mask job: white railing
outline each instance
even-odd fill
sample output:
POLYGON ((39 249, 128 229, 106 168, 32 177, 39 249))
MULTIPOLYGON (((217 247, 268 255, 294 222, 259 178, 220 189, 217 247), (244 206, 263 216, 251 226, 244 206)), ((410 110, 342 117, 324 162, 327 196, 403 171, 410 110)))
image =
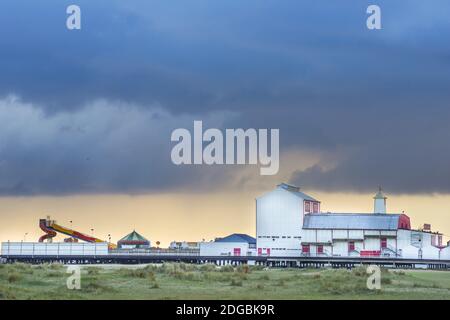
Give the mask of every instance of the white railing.
POLYGON ((78 256, 76 255, 85 256, 91 256, 108 255, 108 243, 39 243, 17 242, 3 242, 2 245, 1 252, 2 256, 78 256))
POLYGON ((110 255, 123 256, 200 256, 200 250, 184 250, 162 249, 144 249, 138 250, 134 249, 128 250, 118 249, 110 250, 109 253, 110 255))

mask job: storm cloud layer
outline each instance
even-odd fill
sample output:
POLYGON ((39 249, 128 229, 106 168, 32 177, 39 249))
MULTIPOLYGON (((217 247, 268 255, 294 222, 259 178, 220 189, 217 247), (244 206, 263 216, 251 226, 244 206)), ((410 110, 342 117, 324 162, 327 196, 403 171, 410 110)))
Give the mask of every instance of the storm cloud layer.
MULTIPOLYGON (((143 109, 132 105, 101 100, 95 101, 71 113, 66 112, 48 115, 31 104, 24 103, 15 97, 9 97, 0 101, 0 116, 2 123, 0 130, 1 159, 0 164, 0 194, 7 195, 67 194, 98 193, 127 193, 162 192, 175 189, 181 189, 194 180, 198 188, 209 182, 202 178, 221 179, 225 184, 226 178, 223 172, 214 172, 206 168, 192 167, 184 169, 172 164, 170 159, 171 141, 162 137, 169 137, 173 128, 188 127, 194 119, 189 116, 174 116, 157 107, 143 109)), ((224 117, 233 115, 216 113, 204 117, 206 122, 213 126, 221 126, 224 117)))
POLYGON ((331 191, 371 191, 379 185, 395 193, 450 193, 450 42, 450 4, 446 1, 376 1, 382 10, 382 31, 368 31, 365 25, 367 1, 205 1, 75 1, 82 10, 82 30, 69 32, 65 27, 65 8, 74 1, 42 1, 35 3, 8 0, 1 3, 0 19, 0 195, 163 192, 167 190, 200 188, 206 184, 225 187, 230 175, 239 173, 238 169, 213 167, 176 167, 170 161, 170 131, 179 127, 191 128, 193 120, 202 120, 210 126, 222 128, 280 128, 281 153, 296 150, 319 151, 322 157, 315 165, 305 170, 292 172, 291 182, 309 188, 331 191))

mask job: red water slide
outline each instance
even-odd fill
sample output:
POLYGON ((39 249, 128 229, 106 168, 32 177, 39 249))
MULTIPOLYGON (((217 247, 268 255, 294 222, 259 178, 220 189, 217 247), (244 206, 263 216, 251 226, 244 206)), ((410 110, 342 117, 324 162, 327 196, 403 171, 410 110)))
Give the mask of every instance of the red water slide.
POLYGON ((40 219, 40 221, 39 225, 41 229, 42 230, 46 233, 39 238, 39 242, 45 242, 43 241, 49 239, 49 241, 52 241, 50 240, 58 234, 53 230, 49 228, 48 227, 48 221, 50 220, 44 219, 40 219))

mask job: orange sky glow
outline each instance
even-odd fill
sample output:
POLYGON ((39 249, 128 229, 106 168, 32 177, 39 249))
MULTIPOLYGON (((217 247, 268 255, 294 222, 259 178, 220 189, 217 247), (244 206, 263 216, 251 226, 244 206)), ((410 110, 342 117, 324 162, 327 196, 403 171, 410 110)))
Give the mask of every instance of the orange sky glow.
MULTIPOLYGON (((255 235, 255 197, 268 190, 234 193, 222 192, 203 194, 166 194, 133 196, 123 195, 103 195, 52 197, 0 197, 0 241, 37 241, 42 233, 38 226, 38 220, 49 215, 63 226, 70 226, 69 220, 73 220, 73 229, 90 235, 93 228, 95 236, 106 240, 109 233, 115 242, 134 229, 152 241, 152 245, 157 241, 161 241, 161 246, 166 246, 173 240, 199 241, 203 239, 209 240, 235 232, 255 235)), ((388 211, 394 213, 405 211, 411 218, 413 228, 417 228, 425 223, 431 223, 433 231, 443 232, 446 236, 450 235, 450 195, 441 195, 401 196, 388 194, 388 211)), ((322 201, 322 211, 341 212, 373 212, 372 194, 336 193, 326 193, 303 190, 309 194, 322 201)), ((55 241, 62 241, 64 237, 59 235, 55 241)))

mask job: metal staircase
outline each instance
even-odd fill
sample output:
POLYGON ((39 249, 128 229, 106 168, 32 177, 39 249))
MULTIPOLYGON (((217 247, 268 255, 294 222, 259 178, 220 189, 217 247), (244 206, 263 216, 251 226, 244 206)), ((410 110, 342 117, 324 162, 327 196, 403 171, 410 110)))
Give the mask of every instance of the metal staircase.
POLYGON ((389 257, 393 256, 394 257, 399 257, 401 256, 396 250, 394 247, 388 245, 386 248, 382 248, 381 250, 382 252, 382 256, 389 257))

